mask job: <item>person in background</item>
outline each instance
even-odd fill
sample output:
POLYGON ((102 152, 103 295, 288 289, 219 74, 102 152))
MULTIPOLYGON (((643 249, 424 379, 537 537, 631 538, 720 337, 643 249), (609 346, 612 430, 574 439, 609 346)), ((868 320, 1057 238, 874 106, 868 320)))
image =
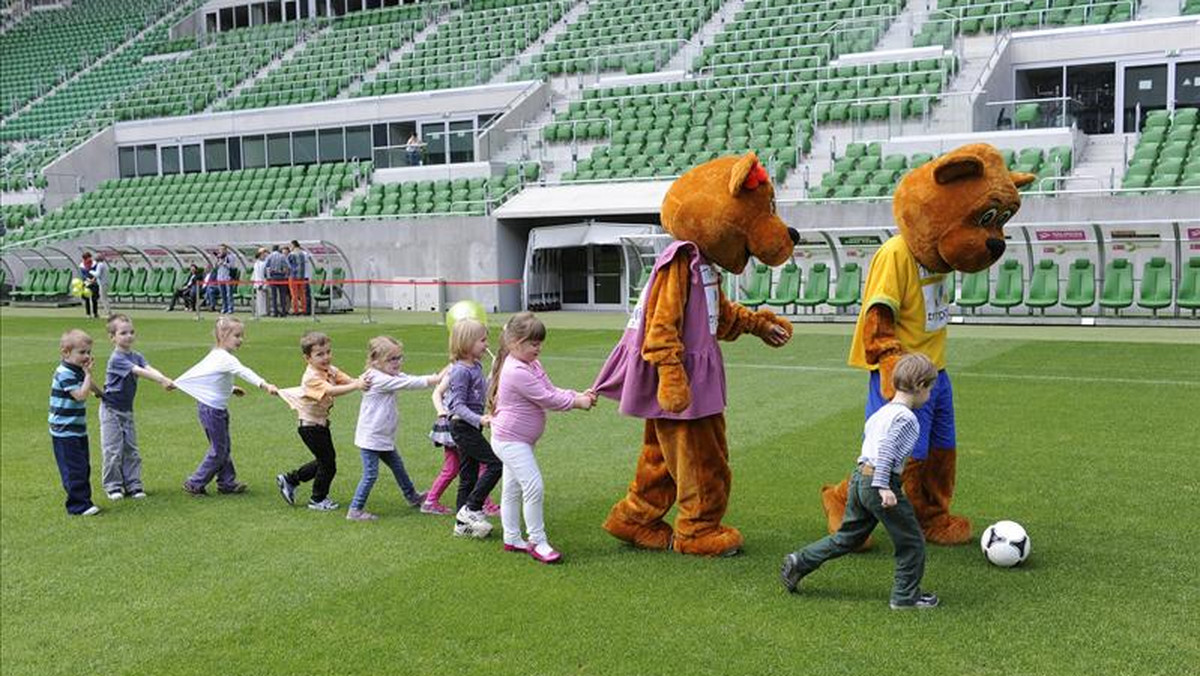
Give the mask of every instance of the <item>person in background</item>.
POLYGON ((266 284, 267 277, 266 270, 266 260, 268 253, 267 249, 260 247, 256 252, 253 266, 251 279, 254 291, 254 315, 258 317, 267 316, 269 290, 266 284))
POLYGON ((98 303, 99 289, 95 274, 95 265, 91 252, 85 251, 82 255, 79 270, 79 275, 86 293, 82 297, 85 315, 94 318, 98 318, 98 303))

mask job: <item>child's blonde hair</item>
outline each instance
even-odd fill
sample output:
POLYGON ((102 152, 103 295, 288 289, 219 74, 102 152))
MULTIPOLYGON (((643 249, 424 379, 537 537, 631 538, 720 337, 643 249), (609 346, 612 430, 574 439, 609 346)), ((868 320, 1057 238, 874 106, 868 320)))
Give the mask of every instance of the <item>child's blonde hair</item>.
POLYGON ((89 346, 93 344, 93 339, 85 331, 78 329, 69 329, 62 334, 60 338, 60 353, 65 355, 78 346, 84 345, 89 346))
POLYGON ((896 390, 907 393, 914 393, 919 389, 933 384, 937 378, 937 368, 929 358, 923 354, 917 353, 907 353, 897 363, 893 372, 893 384, 896 390))
POLYGON ((319 346, 326 345, 331 345, 331 339, 325 334, 321 332, 311 330, 305 332, 301 338, 300 343, 300 347, 304 356, 309 357, 314 349, 319 346))
POLYGON ((487 398, 487 410, 494 412, 501 370, 510 350, 510 346, 532 341, 540 342, 545 340, 547 331, 545 325, 532 312, 521 312, 512 316, 504 326, 500 338, 500 346, 492 367, 487 398))
POLYGON ((106 329, 109 337, 111 338, 116 335, 117 325, 121 323, 125 323, 132 326, 132 321, 130 317, 123 313, 113 313, 107 318, 106 329))
POLYGON ((380 335, 369 340, 366 367, 374 367, 381 362, 390 357, 397 354, 403 354, 403 343, 390 336, 380 335))
POLYGON ((243 323, 235 317, 223 316, 216 320, 214 328, 214 338, 218 344, 222 342, 237 329, 244 329, 243 323))
POLYGON ((457 321, 452 328, 449 339, 449 355, 451 360, 465 360, 471 358, 470 351, 474 343, 487 335, 488 331, 485 325, 475 319, 465 318, 457 321))

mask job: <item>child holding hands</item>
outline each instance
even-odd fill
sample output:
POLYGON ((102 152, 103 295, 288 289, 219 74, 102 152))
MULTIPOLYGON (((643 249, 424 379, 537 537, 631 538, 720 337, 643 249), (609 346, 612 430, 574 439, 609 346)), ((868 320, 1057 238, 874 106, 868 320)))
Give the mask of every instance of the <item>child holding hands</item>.
POLYGON ((141 476, 141 464, 133 415, 133 403, 137 390, 137 378, 148 378, 158 383, 168 391, 175 389, 174 383, 147 362, 144 356, 132 349, 136 336, 132 321, 126 314, 112 314, 107 321, 107 332, 115 347, 107 364, 105 385, 100 409, 100 424, 102 452, 102 483, 108 498, 115 501, 128 495, 138 500, 146 497, 141 476))
POLYGON ((347 514, 347 520, 362 521, 376 520, 377 516, 365 510, 366 502, 378 476, 378 465, 381 460, 390 468, 403 495, 412 508, 421 506, 425 496, 416 490, 396 449, 395 438, 399 420, 395 396, 399 390, 430 388, 441 382, 441 374, 412 376, 399 371, 404 358, 402 343, 388 336, 379 336, 369 341, 366 377, 370 377, 371 387, 362 395, 354 443, 360 448, 363 467, 363 473, 347 514))
POLYGON ((484 412, 487 383, 480 360, 487 349, 487 327, 474 319, 461 319, 452 327, 449 344, 452 363, 448 376, 449 386, 445 405, 451 416, 450 430, 455 446, 461 451, 462 459, 459 475, 455 535, 486 538, 493 528, 482 510, 484 500, 499 481, 502 471, 502 465, 481 430, 491 424, 491 416, 484 412), (480 463, 486 468, 479 474, 480 463))
POLYGON ((369 372, 358 378, 351 378, 332 365, 332 347, 330 338, 322 332, 310 331, 301 336, 300 347, 307 364, 300 387, 282 391, 285 401, 297 411, 299 419, 298 433, 305 445, 314 456, 313 460, 295 470, 277 476, 277 484, 283 498, 290 505, 294 505, 294 493, 301 482, 313 481, 312 494, 308 504, 309 509, 317 511, 334 511, 340 506, 328 497, 329 488, 336 473, 336 454, 330 430, 329 414, 336 397, 355 391, 368 389, 372 381, 369 372))
POLYGON ((92 378, 91 370, 93 365, 92 351, 93 341, 83 330, 73 329, 63 333, 60 339, 60 352, 61 360, 54 373, 50 392, 48 421, 54 454, 63 487, 67 495, 65 506, 69 515, 91 516, 100 512, 100 508, 91 502, 89 445, 87 436, 86 401, 91 392, 100 395, 104 392, 92 378))
POLYGON ((503 330, 500 350, 492 369, 488 405, 494 416, 492 422, 494 452, 503 464, 501 512, 505 551, 526 552, 537 561, 548 564, 558 563, 562 556, 547 542, 543 517, 543 481, 533 448, 545 430, 546 410, 590 409, 596 401, 596 394, 590 391, 582 393, 555 387, 538 361, 547 329, 532 313, 522 312, 510 318, 503 330), (522 509, 529 541, 522 539, 520 526, 522 509))
POLYGON ((210 447, 197 469, 183 484, 183 491, 195 496, 207 495, 206 486, 215 476, 219 493, 228 494, 245 493, 247 485, 237 480, 235 467, 231 457, 231 444, 229 430, 230 417, 227 406, 230 395, 243 396, 246 392, 232 383, 235 375, 272 395, 278 395, 278 389, 239 361, 233 354, 242 346, 244 338, 244 327, 241 321, 230 316, 223 316, 216 321, 214 331, 215 345, 205 358, 174 380, 176 387, 196 399, 199 421, 210 443, 210 447))
MULTIPOLYGON (((456 511, 439 504, 442 494, 459 474, 461 461, 461 454, 456 446, 450 431, 450 414, 445 405, 445 397, 449 384, 448 378, 443 378, 434 390, 432 396, 432 401, 437 417, 431 430, 429 436, 435 447, 442 448, 444 455, 443 465, 432 483, 421 507, 422 513, 433 514, 454 514, 456 511)), ((483 508, 484 514, 491 517, 500 513, 499 505, 495 504, 489 496, 485 497, 483 508)), ((486 468, 479 466, 480 475, 486 468)))

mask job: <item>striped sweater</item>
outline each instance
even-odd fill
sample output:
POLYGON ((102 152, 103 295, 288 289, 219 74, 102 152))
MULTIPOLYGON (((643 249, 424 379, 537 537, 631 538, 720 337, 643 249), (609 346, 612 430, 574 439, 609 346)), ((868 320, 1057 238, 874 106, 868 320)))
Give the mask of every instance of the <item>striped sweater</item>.
POLYGON ((49 413, 48 418, 50 435, 56 437, 82 437, 87 435, 85 401, 76 401, 71 393, 81 387, 85 379, 85 373, 81 367, 61 361, 54 373, 49 399, 49 413))
POLYGON ((865 424, 863 442, 858 462, 871 464, 875 469, 871 484, 875 488, 888 488, 892 474, 901 474, 905 461, 912 452, 919 437, 919 423, 914 413, 904 404, 888 403, 876 411, 865 424))

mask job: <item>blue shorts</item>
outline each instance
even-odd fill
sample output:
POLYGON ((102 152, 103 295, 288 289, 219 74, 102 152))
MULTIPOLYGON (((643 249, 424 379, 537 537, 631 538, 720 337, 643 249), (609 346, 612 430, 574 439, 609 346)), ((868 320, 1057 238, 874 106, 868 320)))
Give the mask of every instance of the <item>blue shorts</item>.
MULTIPOLYGON (((920 427, 919 437, 912 454, 913 459, 922 460, 928 456, 930 448, 947 449, 956 449, 955 421, 951 383, 945 370, 940 370, 929 399, 925 405, 915 411, 920 427)), ((871 371, 865 413, 866 419, 888 402, 880 392, 880 376, 878 371, 871 371)))

